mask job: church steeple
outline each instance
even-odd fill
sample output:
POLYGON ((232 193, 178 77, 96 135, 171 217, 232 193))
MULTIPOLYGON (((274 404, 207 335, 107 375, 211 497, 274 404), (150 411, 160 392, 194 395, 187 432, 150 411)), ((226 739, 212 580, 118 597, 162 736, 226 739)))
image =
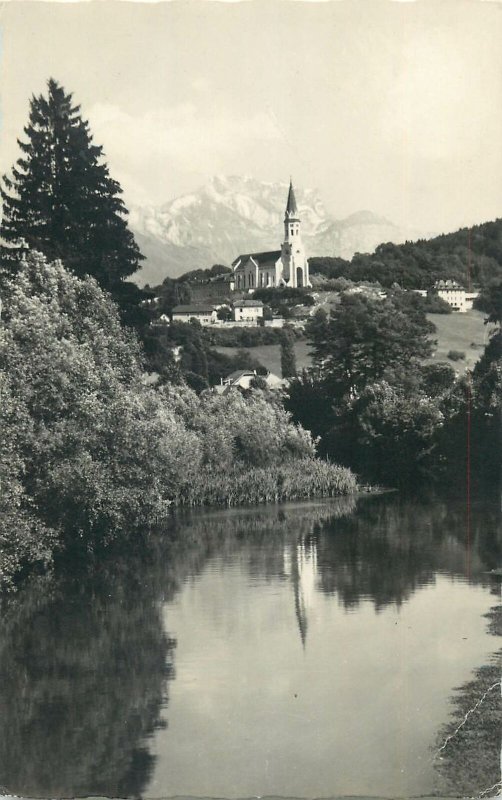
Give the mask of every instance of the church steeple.
POLYGON ((285 221, 291 219, 296 219, 297 217, 298 210, 292 182, 290 179, 290 183, 288 195, 285 216, 285 221))
POLYGON ((284 239, 281 249, 281 257, 283 269, 282 283, 292 287, 310 286, 308 264, 301 236, 301 223, 292 181, 290 182, 284 220, 284 239))

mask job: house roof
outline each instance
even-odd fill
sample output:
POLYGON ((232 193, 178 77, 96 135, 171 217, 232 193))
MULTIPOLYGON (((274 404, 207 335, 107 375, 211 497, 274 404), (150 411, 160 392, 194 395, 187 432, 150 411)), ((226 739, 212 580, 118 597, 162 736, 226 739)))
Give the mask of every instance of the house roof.
POLYGON ((172 312, 173 314, 180 313, 205 314, 211 314, 214 310, 213 306, 205 305, 178 305, 173 308, 172 312))
POLYGON ((227 376, 225 380, 234 382, 234 381, 238 380, 243 377, 255 377, 256 373, 252 370, 238 370, 231 373, 227 376))
POLYGON ((463 288, 459 283, 454 280, 450 279, 448 280, 438 280, 434 285, 435 290, 462 290, 463 288))
POLYGON ((240 302, 236 302, 235 305, 239 307, 263 307, 263 302, 259 300, 247 299, 245 299, 240 302))
POLYGON ((281 257, 281 253, 280 249, 275 251, 268 251, 262 252, 241 254, 231 263, 234 269, 241 264, 246 263, 251 257, 259 266, 263 266, 266 264, 274 264, 281 257))

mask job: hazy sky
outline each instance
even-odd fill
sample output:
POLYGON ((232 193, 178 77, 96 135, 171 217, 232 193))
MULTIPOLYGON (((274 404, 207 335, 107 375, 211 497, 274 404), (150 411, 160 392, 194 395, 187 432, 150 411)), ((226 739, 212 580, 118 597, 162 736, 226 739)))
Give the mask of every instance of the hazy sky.
POLYGON ((43 91, 46 79, 51 75, 73 92, 92 128, 97 143, 104 146, 113 176, 121 182, 127 203, 158 204, 200 185, 213 174, 248 174, 261 180, 286 181, 291 173, 297 186, 317 187, 331 211, 341 217, 365 207, 418 229, 439 231, 502 216, 502 3, 479 0, 419 0, 410 3, 387 0, 335 0, 331 2, 257 1, 231 3, 190 0, 186 2, 134 3, 103 0, 97 3, 4 2, 1 7, 2 47, 2 144, 0 166, 5 172, 18 155, 16 139, 26 121, 30 94, 43 91))

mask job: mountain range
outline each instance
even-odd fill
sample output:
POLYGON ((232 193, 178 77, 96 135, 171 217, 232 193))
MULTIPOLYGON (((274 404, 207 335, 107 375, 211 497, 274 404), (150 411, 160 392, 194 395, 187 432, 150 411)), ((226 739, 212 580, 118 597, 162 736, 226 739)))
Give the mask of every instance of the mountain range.
MULTIPOLYGON (((177 277, 189 270, 209 267, 216 263, 229 265, 240 253, 280 249, 283 233, 283 220, 288 188, 288 184, 260 182, 250 177, 232 176, 216 176, 197 191, 179 197, 160 206, 134 207, 130 208, 129 225, 146 260, 134 279, 140 285, 157 285, 166 277, 177 277)), ((336 219, 328 213, 316 189, 295 189, 303 237, 308 256, 338 256, 349 259, 356 252, 372 252, 380 242, 392 241, 396 244, 411 239, 424 238, 434 235, 414 230, 404 229, 369 211, 359 211, 343 219, 336 219)))

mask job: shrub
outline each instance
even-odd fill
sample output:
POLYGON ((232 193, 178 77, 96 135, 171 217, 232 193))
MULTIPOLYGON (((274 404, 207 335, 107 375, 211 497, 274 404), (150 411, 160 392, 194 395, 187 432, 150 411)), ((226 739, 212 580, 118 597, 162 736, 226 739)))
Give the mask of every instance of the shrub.
POLYGON ((291 462, 278 469, 274 467, 257 467, 245 470, 235 468, 231 470, 221 472, 206 468, 199 475, 198 481, 189 487, 179 499, 180 504, 189 506, 214 505, 232 506, 308 499, 312 497, 332 497, 355 493, 357 489, 356 479, 350 470, 330 463, 311 458, 291 462))
POLYGON ((466 355, 464 351, 455 350, 451 349, 447 354, 448 359, 449 359, 453 361, 465 360, 466 355))

